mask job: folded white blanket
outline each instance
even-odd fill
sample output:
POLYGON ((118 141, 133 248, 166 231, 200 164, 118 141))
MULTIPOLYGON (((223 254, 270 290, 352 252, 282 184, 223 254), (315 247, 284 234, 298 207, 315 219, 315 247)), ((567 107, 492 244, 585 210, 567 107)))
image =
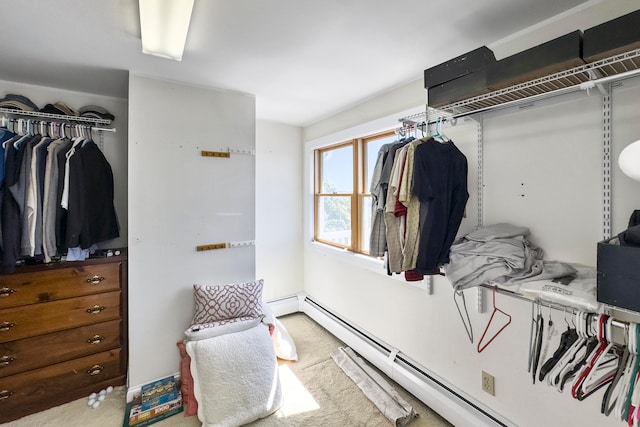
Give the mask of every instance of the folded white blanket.
POLYGON ((191 371, 194 381, 194 393, 198 403, 198 417, 204 427, 230 427, 239 426, 269 415, 279 409, 283 399, 274 347, 267 327, 263 323, 243 322, 247 329, 240 329, 236 324, 233 332, 220 335, 213 334, 206 329, 191 333, 186 344, 187 351, 191 358, 191 371))

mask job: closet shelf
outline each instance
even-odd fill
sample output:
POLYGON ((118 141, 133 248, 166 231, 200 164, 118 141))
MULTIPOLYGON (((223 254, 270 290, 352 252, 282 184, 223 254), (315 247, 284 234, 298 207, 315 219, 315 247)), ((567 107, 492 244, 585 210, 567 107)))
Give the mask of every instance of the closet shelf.
POLYGON ((58 121, 67 121, 106 125, 112 124, 110 119, 101 119, 88 117, 76 116, 63 115, 34 111, 15 110, 15 109, 0 108, 0 113, 9 115, 42 118, 50 119, 58 121))
POLYGON ((477 113, 504 108, 579 90, 590 89, 596 85, 624 79, 640 74, 640 48, 570 69, 529 81, 446 105, 435 109, 428 107, 428 122, 430 123, 438 118, 449 119, 449 120, 477 113))

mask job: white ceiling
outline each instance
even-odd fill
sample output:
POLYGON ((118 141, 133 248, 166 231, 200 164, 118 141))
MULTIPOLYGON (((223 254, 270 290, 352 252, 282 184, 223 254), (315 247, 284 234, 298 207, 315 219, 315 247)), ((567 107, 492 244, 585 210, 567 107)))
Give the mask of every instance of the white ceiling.
POLYGON ((127 98, 128 71, 155 77, 256 95, 257 118, 298 125, 308 125, 403 84, 422 78, 423 70, 483 45, 487 45, 585 2, 581 0, 233 0, 196 0, 183 61, 179 62, 143 55, 141 49, 137 0, 0 0, 0 79, 127 98))

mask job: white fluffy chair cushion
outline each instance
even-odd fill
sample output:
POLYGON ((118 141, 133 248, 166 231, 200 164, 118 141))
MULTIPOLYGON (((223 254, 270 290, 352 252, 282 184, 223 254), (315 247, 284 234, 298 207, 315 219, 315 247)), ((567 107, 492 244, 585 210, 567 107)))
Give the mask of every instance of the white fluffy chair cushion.
POLYGON ((211 328, 192 333, 191 340, 186 342, 186 348, 191 360, 191 371, 194 381, 194 393, 198 403, 198 417, 204 427, 224 427, 239 426, 269 415, 277 410, 282 404, 283 398, 274 348, 267 328, 263 323, 243 322, 227 326, 235 332, 215 335, 211 328), (239 330, 240 325, 247 326, 245 330, 239 330))

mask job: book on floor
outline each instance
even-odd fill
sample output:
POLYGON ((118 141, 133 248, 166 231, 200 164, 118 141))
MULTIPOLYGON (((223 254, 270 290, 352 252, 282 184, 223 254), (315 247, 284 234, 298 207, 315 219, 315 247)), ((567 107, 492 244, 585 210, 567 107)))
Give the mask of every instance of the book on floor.
POLYGON ((144 427, 160 421, 183 411, 183 404, 179 381, 172 376, 153 382, 142 386, 140 392, 135 394, 133 400, 127 404, 123 425, 123 427, 144 427))

